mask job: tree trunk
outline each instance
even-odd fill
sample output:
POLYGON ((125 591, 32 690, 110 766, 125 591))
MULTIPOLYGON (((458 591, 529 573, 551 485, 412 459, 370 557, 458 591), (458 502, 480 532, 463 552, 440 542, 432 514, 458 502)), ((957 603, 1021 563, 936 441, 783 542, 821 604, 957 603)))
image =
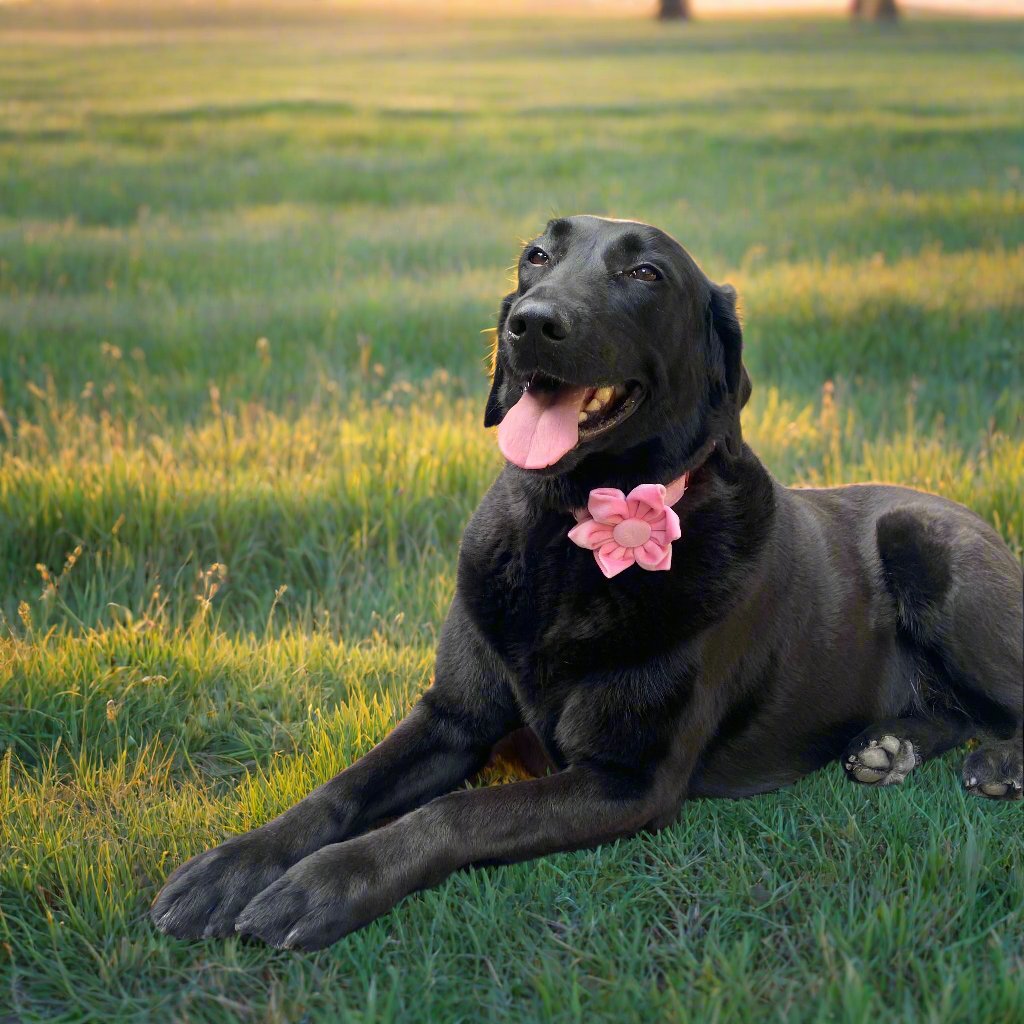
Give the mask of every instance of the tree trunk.
POLYGON ((879 21, 893 21, 899 19, 899 11, 896 0, 852 0, 850 7, 851 17, 879 21))
POLYGON ((689 0, 659 0, 659 5, 658 18, 661 20, 688 20, 690 16, 689 5, 689 0))

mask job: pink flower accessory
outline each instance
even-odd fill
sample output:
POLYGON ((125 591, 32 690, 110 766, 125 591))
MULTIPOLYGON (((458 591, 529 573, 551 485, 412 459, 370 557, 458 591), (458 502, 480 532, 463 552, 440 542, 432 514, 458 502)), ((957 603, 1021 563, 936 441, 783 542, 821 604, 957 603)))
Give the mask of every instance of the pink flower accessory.
POLYGON ((579 547, 593 551, 598 565, 605 577, 612 578, 634 564, 648 571, 671 569, 672 543, 682 535, 678 516, 671 506, 681 499, 687 487, 688 473, 667 485, 642 483, 627 494, 616 488, 596 488, 590 491, 587 508, 574 511, 578 524, 567 533, 570 540, 579 547))

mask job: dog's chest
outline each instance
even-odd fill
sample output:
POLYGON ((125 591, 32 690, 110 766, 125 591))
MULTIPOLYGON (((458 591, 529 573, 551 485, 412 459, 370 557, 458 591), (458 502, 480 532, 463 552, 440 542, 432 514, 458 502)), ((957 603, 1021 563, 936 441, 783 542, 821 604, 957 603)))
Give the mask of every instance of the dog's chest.
POLYGON ((511 668, 529 694, 557 691, 562 684, 609 672, 649 656, 669 640, 663 619, 675 596, 669 573, 649 573, 635 566, 609 581, 600 571, 591 552, 577 547, 566 536, 573 523, 568 517, 552 516, 524 531, 492 529, 468 536, 464 542, 459 577, 460 590, 472 617, 491 646, 511 668))

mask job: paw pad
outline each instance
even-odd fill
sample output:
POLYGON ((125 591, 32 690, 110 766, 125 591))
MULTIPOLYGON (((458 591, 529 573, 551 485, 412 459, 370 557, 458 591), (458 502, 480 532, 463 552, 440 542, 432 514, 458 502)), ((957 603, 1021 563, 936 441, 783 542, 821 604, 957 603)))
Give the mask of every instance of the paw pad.
POLYGON ((965 761, 963 769, 963 784, 969 792, 994 800, 1020 800, 1024 797, 1024 755, 1012 741, 1010 743, 998 744, 972 752, 965 761))
POLYGON ((877 739, 871 739, 862 747, 849 754, 844 761, 844 767, 850 777, 861 783, 880 786, 902 783, 910 772, 921 761, 910 740, 902 740, 892 735, 885 735, 877 739))

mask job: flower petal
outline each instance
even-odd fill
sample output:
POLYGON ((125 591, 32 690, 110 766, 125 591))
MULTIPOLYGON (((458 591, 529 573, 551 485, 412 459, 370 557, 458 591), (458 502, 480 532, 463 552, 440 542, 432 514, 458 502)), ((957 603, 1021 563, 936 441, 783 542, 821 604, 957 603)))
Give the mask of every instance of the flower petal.
POLYGON ((637 564, 648 571, 665 570, 671 568, 671 558, 672 552, 671 545, 662 545, 650 540, 642 547, 633 550, 637 564))
POLYGON ((659 513, 665 506, 664 501, 666 491, 665 486, 658 484, 640 484, 629 493, 626 500, 641 502, 659 513))
POLYGON ((612 529, 609 525, 597 522, 591 518, 580 523, 568 532, 568 537, 573 543, 582 548, 593 550, 612 540, 612 529))
POLYGON ((666 506, 674 506, 682 497, 687 489, 689 478, 689 472, 684 474, 666 486, 666 495, 665 502, 666 506))
POLYGON ((590 491, 588 503, 588 510, 595 520, 614 526, 628 515, 628 509, 623 491, 613 488, 596 488, 590 491))
POLYGON ((598 565, 606 578, 612 578, 634 564, 635 560, 632 550, 623 548, 612 542, 595 551, 595 557, 598 565))
POLYGON ((665 508, 665 515, 664 528, 666 531, 666 539, 668 543, 672 542, 679 539, 681 535, 681 528, 678 515, 673 508, 665 508))

